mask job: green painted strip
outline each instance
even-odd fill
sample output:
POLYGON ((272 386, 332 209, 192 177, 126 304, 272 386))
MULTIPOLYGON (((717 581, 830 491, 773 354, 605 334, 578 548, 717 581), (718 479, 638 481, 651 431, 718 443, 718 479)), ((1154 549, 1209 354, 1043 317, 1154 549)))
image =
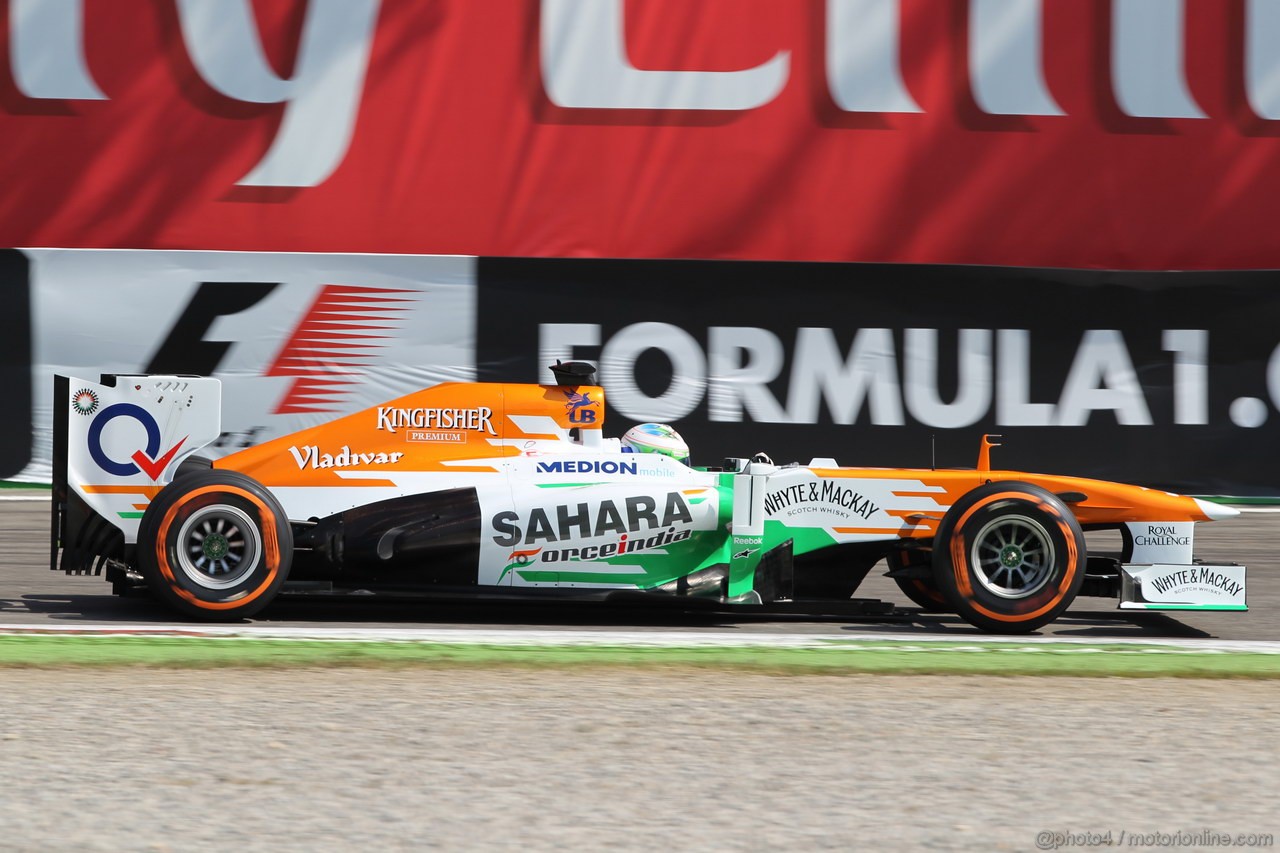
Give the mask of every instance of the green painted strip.
POLYGON ((461 667, 545 669, 592 667, 647 667, 705 669, 782 674, 919 674, 1280 679, 1280 663, 1274 655, 1240 652, 1214 652, 1135 646, 928 644, 889 643, 843 644, 814 649, 751 647, 667 648, 582 645, 578 646, 467 644, 226 638, 87 636, 0 636, 0 668, 102 667, 217 668, 376 667, 461 667))
POLYGON ((538 488, 546 489, 567 488, 576 488, 594 485, 598 485, 598 483, 538 483, 534 485, 538 488))
POLYGON ((121 518, 130 519, 141 519, 145 513, 141 511, 132 512, 118 512, 118 514, 121 518))
POLYGON ((1275 506, 1280 505, 1280 496, 1227 496, 1195 495, 1200 499, 1216 503, 1265 506, 1275 506))
POLYGON ((51 491, 51 484, 47 483, 35 483, 0 480, 0 489, 17 489, 40 490, 51 491))

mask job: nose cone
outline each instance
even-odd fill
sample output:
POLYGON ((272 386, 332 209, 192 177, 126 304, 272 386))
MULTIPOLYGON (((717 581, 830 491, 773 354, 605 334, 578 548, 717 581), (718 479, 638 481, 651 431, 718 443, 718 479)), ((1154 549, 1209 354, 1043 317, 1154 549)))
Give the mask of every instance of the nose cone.
POLYGON ((1240 511, 1232 507, 1212 502, 1199 499, 1195 499, 1197 505, 1209 520, 1221 520, 1235 517, 1240 515, 1240 511))

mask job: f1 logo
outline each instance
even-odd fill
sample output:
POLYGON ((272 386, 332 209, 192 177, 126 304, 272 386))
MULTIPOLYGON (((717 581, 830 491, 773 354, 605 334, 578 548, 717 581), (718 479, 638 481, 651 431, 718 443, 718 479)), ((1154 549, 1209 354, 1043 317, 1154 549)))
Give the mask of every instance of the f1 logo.
POLYGON ((152 357, 143 372, 148 374, 183 373, 212 376, 234 342, 228 341, 205 341, 204 336, 219 317, 240 313, 256 305, 268 296, 280 284, 275 282, 202 282, 163 342, 152 357))

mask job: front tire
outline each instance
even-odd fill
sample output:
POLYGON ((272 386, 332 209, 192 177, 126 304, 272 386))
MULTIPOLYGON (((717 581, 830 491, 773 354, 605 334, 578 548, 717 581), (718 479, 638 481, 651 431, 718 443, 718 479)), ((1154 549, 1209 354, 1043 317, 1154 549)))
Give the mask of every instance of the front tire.
POLYGON ((940 525, 935 540, 933 567, 936 586, 963 619, 986 631, 1011 634, 1031 632, 1056 619, 1071 604, 1083 584, 1087 554, 1083 533, 1073 514, 1057 496, 1034 484, 1008 482, 984 484, 965 495, 949 510, 940 525))
POLYGON ((275 496, 253 479, 236 472, 213 469, 189 473, 163 488, 149 506, 140 523, 137 548, 139 568, 155 596, 185 616, 205 621, 233 621, 254 615, 270 603, 288 576, 293 547, 292 530, 275 496))

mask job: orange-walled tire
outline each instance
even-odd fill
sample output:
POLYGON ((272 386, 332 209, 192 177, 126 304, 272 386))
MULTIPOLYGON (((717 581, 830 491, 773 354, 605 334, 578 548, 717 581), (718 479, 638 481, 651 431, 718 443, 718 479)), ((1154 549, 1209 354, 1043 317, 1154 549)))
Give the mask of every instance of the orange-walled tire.
MULTIPOLYGON (((905 596, 925 612, 932 613, 954 613, 954 608, 937 587, 936 583, 930 578, 892 578, 905 596)), ((899 549, 888 553, 887 564, 891 570, 914 566, 930 566, 931 552, 924 550, 899 549)))
POLYGON ((233 621, 255 615, 273 599, 288 576, 293 548, 292 529, 278 501, 268 490, 247 475, 214 469, 189 473, 160 490, 140 521, 137 550, 139 568, 154 595, 186 617, 206 621, 233 621))
POLYGON ((934 541, 933 571, 937 587, 964 620, 986 631, 1009 634, 1031 632, 1056 619, 1071 604, 1083 584, 1087 554, 1083 532, 1071 511, 1059 498, 1039 486, 1017 482, 986 483, 963 496, 944 516, 934 541))

